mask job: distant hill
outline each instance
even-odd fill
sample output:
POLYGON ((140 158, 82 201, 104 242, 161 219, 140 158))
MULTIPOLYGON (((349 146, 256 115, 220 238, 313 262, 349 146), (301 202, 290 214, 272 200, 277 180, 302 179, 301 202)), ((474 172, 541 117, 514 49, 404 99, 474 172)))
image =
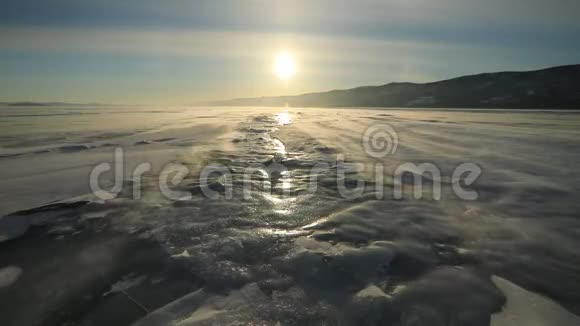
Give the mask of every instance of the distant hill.
POLYGON ((533 71, 487 73, 428 83, 394 83, 378 86, 367 86, 350 89, 283 97, 269 97, 238 99, 211 102, 203 104, 226 106, 279 106, 287 103, 293 106, 324 107, 350 107, 355 106, 372 107, 463 108, 525 108, 548 109, 580 109, 580 65, 568 65, 533 71))
POLYGON ((103 104, 95 103, 79 103, 57 102, 31 102, 25 101, 23 102, 0 102, 0 105, 6 106, 23 107, 45 107, 66 106, 100 106, 103 104))

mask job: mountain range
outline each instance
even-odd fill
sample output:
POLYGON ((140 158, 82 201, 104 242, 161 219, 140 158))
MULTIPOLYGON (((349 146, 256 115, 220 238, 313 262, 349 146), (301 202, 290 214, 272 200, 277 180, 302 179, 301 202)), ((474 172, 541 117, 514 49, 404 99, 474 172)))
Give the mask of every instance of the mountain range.
POLYGON ((580 109, 580 65, 567 65, 532 71, 486 73, 427 83, 393 83, 377 86, 366 86, 343 90, 304 94, 295 96, 282 96, 236 99, 203 103, 204 105, 227 106, 275 106, 288 105, 298 107, 395 107, 422 108, 516 108, 539 109, 580 109))

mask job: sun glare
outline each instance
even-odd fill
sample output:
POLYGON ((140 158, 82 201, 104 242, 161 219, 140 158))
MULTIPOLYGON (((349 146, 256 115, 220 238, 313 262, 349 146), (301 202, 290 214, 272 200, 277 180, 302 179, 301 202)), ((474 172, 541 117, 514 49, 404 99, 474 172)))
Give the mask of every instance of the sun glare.
POLYGON ((294 59, 291 54, 285 52, 279 54, 276 59, 274 67, 274 71, 277 76, 282 80, 288 81, 296 72, 296 65, 294 59))

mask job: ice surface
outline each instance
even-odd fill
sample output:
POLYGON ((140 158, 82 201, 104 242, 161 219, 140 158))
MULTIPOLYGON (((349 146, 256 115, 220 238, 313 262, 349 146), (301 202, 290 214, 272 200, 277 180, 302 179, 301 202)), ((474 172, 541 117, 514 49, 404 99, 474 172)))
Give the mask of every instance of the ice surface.
MULTIPOLYGON (((575 325, 580 311, 580 218, 580 169, 580 115, 574 112, 446 111, 289 108, 4 108, 0 110, 0 216, 0 262, 24 270, 20 276, 2 269, 6 286, 0 289, 0 313, 8 324, 28 324, 32 319, 54 324, 117 325, 246 325, 504 325, 539 322, 543 325, 575 325), (423 199, 393 199, 393 172, 401 163, 433 163, 441 169, 442 200, 432 200, 427 180, 423 199), (125 187, 117 198, 104 201, 87 195, 89 171, 98 163, 110 162, 116 145, 122 146, 126 152, 125 187), (366 154, 360 139, 368 126, 387 123, 397 131, 399 140, 397 152, 380 159, 366 154), (472 187, 481 196, 475 201, 464 201, 453 194, 450 176, 455 166, 465 162, 477 163, 484 172, 472 187), (172 189, 182 194, 179 201, 168 200, 158 192, 157 177, 166 163, 183 164, 190 174, 172 189), (217 163, 227 166, 232 171, 232 199, 226 199, 226 182, 213 176, 209 187, 220 196, 210 200, 203 195, 199 177, 204 166, 217 163), (153 169, 144 176, 141 199, 132 198, 131 170, 141 162, 151 162, 153 169), (337 180, 351 186, 363 180, 368 187, 356 198, 343 198, 337 180), (336 156, 342 155, 347 164, 360 163, 362 168, 338 175, 336 156), (249 199, 242 196, 246 168, 263 164, 251 177, 249 199), (384 186, 376 185, 375 164, 383 165, 384 186), (318 192, 306 193, 314 176, 318 192), (325 167, 311 174, 311 168, 323 163, 325 167), (42 303, 30 308, 30 298, 42 303), (34 122, 22 115, 39 117, 34 122)), ((106 174, 102 185, 110 184, 113 175, 106 174)))

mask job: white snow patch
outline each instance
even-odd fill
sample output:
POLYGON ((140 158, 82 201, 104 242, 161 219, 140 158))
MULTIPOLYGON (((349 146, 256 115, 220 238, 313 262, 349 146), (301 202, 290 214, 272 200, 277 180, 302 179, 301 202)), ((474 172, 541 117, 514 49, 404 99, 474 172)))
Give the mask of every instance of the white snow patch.
POLYGON ((551 325, 558 326, 575 326, 580 325, 580 317, 571 313, 553 301, 540 295, 528 291, 506 280, 494 275, 492 279, 496 285, 505 295, 507 299, 507 303, 502 312, 492 315, 490 326, 518 326, 522 325, 531 326, 547 326, 551 325))
POLYGON ((22 269, 16 266, 10 266, 6 267, 0 268, 0 288, 7 287, 15 283, 19 278, 22 273, 22 269))
POLYGON ((131 277, 124 278, 124 279, 119 281, 112 285, 111 289, 103 294, 103 296, 106 296, 113 293, 117 293, 126 291, 128 289, 138 285, 142 283, 146 278, 145 276, 138 276, 140 277, 129 278, 131 277))
POLYGON ((367 298, 388 297, 388 295, 380 288, 375 285, 371 285, 366 288, 360 291, 355 295, 356 297, 365 298, 367 298))
POLYGON ((182 253, 174 255, 172 255, 173 258, 188 257, 190 257, 190 255, 186 248, 182 253))

